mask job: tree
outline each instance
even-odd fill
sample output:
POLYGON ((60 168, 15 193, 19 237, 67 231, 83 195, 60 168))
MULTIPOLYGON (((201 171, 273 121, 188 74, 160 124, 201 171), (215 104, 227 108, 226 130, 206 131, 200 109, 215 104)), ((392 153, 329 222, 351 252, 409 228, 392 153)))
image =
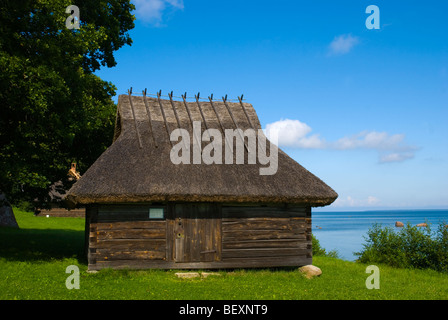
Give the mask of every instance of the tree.
POLYGON ((111 98, 115 93, 116 87, 111 83, 102 80, 93 73, 103 67, 115 67, 114 52, 125 45, 131 45, 132 41, 128 33, 134 26, 133 6, 129 0, 20 0, 1 1, 0 16, 0 188, 6 193, 11 203, 16 204, 22 201, 33 202, 38 209, 49 205, 49 187, 59 180, 68 188, 67 173, 71 162, 76 162, 81 173, 88 168, 112 141, 113 128, 116 107, 111 98), (69 29, 65 26, 68 15, 65 10, 70 5, 78 5, 80 14, 80 29, 69 29))

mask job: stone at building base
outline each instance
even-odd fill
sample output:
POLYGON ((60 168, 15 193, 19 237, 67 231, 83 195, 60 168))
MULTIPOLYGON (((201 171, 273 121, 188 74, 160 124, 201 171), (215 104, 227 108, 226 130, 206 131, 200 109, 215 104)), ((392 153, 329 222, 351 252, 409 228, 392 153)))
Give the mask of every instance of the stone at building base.
POLYGON ((321 269, 313 265, 307 265, 300 268, 299 267, 299 272, 301 272, 306 278, 310 279, 321 275, 322 273, 321 269))

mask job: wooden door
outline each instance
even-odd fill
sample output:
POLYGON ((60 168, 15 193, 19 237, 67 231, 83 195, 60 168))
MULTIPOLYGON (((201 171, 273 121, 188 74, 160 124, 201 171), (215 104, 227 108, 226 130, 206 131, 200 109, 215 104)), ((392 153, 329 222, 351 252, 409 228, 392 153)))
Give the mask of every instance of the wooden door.
POLYGON ((172 234, 174 239, 172 240, 173 258, 174 262, 208 262, 221 260, 221 215, 218 205, 205 203, 201 204, 175 204, 172 225, 173 230, 172 234))

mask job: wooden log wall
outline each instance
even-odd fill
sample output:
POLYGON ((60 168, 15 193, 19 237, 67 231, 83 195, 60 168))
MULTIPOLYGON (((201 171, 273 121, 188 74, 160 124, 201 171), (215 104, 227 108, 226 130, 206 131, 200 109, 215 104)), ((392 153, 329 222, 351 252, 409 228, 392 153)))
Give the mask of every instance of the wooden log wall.
POLYGON ((89 240, 88 257, 89 269, 100 269, 104 267, 128 267, 132 268, 135 265, 143 266, 151 261, 162 261, 166 260, 166 219, 149 220, 149 206, 135 206, 115 205, 113 206, 107 206, 91 207, 87 209, 87 219, 90 219, 89 232, 89 240))
POLYGON ((234 206, 228 207, 222 206, 222 261, 227 263, 232 262, 239 265, 256 265, 261 266, 306 264, 311 263, 312 256, 311 237, 311 213, 309 207, 248 207, 234 206))

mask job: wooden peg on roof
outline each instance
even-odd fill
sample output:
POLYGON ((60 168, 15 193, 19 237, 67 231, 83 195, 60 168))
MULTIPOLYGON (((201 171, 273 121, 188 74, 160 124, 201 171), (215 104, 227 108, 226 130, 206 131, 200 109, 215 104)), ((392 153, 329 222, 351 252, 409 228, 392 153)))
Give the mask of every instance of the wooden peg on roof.
POLYGON ((145 105, 146 113, 147 113, 150 132, 155 148, 158 148, 158 146, 154 136, 154 134, 152 126, 151 112, 147 101, 147 97, 146 96, 147 92, 146 87, 145 90, 143 92, 143 100, 145 105))
POLYGON ((170 134, 168 126, 167 117, 166 119, 165 111, 160 98, 161 96, 161 89, 158 93, 157 91, 157 98, 164 122, 164 126, 165 126, 168 137, 169 143, 170 141, 171 146, 173 146, 173 142, 170 139, 170 134))
POLYGON ((137 121, 135 113, 135 109, 133 103, 131 93, 132 95, 132 88, 131 86, 131 90, 128 90, 128 94, 130 106, 131 107, 132 115, 134 122, 135 129, 139 144, 140 149, 144 148, 143 147, 142 142, 138 128, 137 121))
MULTIPOLYGON (((227 95, 221 99, 223 100, 223 101, 230 116, 234 124, 236 129, 240 129, 235 119, 231 109, 230 108, 226 100, 227 100, 227 95)), ((245 142, 244 138, 242 135, 241 130, 238 130, 239 135, 246 150, 249 151, 249 147, 248 146, 245 142)))

